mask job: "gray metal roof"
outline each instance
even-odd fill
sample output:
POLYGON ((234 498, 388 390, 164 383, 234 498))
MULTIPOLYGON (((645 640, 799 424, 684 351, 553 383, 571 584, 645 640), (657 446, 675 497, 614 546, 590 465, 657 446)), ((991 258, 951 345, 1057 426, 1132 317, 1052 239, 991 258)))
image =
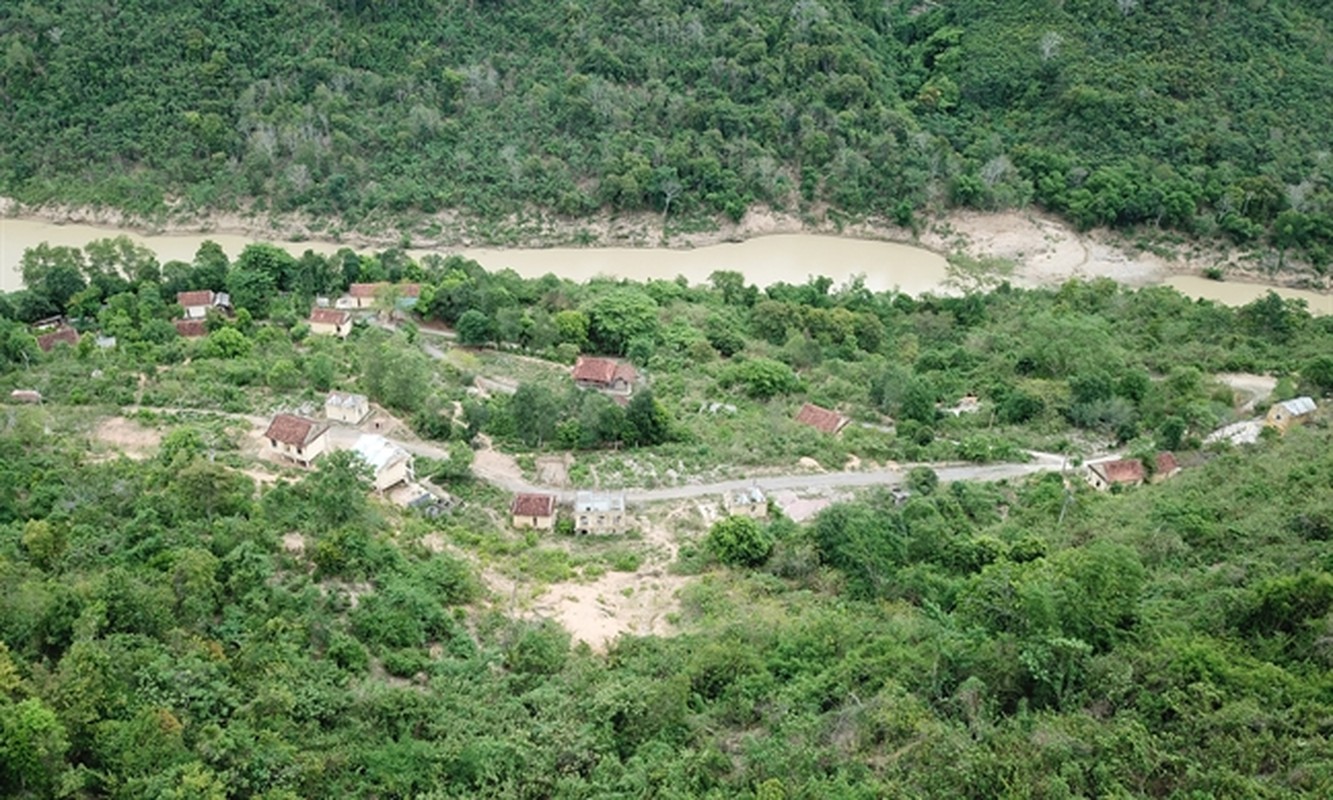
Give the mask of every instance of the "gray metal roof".
POLYGON ((1300 416, 1315 411, 1316 405, 1313 399, 1307 396, 1303 396, 1282 402, 1278 404, 1280 406, 1290 414, 1294 416, 1300 416))
POLYGON ((594 512, 623 512, 625 508, 625 497, 623 492, 611 494, 581 491, 576 493, 574 506, 577 513, 594 512))
POLYGON ((328 395, 326 402, 326 406, 334 406, 346 408, 354 408, 368 404, 368 398, 364 395, 334 391, 328 395))

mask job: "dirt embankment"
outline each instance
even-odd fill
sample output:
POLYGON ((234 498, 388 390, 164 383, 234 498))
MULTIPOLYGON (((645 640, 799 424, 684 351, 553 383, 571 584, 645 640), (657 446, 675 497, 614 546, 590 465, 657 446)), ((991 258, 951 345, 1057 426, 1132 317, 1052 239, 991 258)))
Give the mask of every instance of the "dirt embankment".
POLYGON ((1018 264, 1015 281, 1029 285, 1050 285, 1074 277, 1107 277, 1132 286, 1158 283, 1173 274, 1198 274, 1206 267, 1222 267, 1231 279, 1305 286, 1312 280, 1307 272, 1289 271, 1275 279, 1260 263, 1273 254, 1256 254, 1199 242, 1154 245, 1155 253, 1140 249, 1120 234, 1108 231, 1080 232, 1061 219, 1031 209, 999 212, 955 211, 930 219, 917 232, 880 217, 848 223, 832 219, 823 209, 801 214, 754 206, 737 222, 720 216, 707 230, 678 231, 657 213, 601 214, 590 218, 572 219, 536 212, 483 223, 450 210, 406 222, 396 219, 368 220, 348 230, 337 222, 298 214, 276 215, 249 210, 197 212, 179 210, 151 218, 134 217, 116 209, 59 205, 25 206, 10 198, 0 197, 0 216, 64 224, 84 224, 146 234, 210 233, 276 241, 321 241, 361 248, 399 246, 408 240, 415 249, 453 249, 470 247, 537 248, 568 245, 663 247, 687 249, 778 234, 815 234, 906 243, 945 254, 961 251, 973 256, 1009 258, 1018 264))

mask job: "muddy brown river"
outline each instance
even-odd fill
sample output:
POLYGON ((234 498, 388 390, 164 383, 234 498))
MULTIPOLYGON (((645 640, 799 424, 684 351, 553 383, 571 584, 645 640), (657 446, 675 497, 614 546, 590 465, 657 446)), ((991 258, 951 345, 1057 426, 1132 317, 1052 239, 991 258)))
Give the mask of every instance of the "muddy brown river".
MULTIPOLYGON (((453 250, 476 260, 489 270, 511 269, 528 278, 552 273, 578 282, 600 276, 644 280, 682 276, 692 283, 704 282, 716 270, 738 271, 760 287, 779 282, 802 283, 812 276, 825 275, 839 285, 861 274, 871 290, 897 289, 912 294, 943 290, 947 263, 939 253, 904 244, 812 234, 780 234, 690 249, 597 247, 593 248, 469 249, 453 250)), ((209 233, 146 235, 110 228, 6 218, 0 220, 0 290, 12 291, 22 287, 19 265, 24 251, 41 243, 81 247, 96 239, 125 235, 155 252, 160 261, 191 260, 202 242, 213 239, 233 258, 255 238, 239 234, 209 233)), ((1215 281, 1189 276, 1171 276, 1164 281, 1186 295, 1236 305, 1251 302, 1272 288, 1266 285, 1215 281)), ((1305 299, 1314 313, 1333 314, 1333 295, 1274 287, 1282 296, 1305 299)), ((324 241, 276 243, 295 255, 310 250, 330 255, 345 245, 324 241)), ((439 250, 409 250, 415 258, 439 250)))

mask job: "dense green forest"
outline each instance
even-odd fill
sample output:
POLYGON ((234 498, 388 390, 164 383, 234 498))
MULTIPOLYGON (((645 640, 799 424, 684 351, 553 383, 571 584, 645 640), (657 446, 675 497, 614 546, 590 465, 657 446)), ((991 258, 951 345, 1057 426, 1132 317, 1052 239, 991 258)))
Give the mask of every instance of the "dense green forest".
POLYGON ((827 205, 850 216, 883 215, 905 224, 950 206, 992 209, 1036 204, 1083 225, 1154 226, 1300 252, 1322 271, 1333 246, 1328 120, 1333 114, 1332 10, 1322 1, 962 0, 945 3, 822 0, 731 2, 566 2, 427 0, 216 0, 0 4, 0 190, 26 201, 106 204, 152 215, 171 203, 190 210, 227 209, 252 202, 260 209, 393 224, 447 209, 484 221, 517 212, 580 218, 606 211, 643 210, 697 217, 740 214, 757 203, 800 213, 827 205))
POLYGON ((0 406, 0 795, 24 798, 430 798, 1327 797, 1333 790, 1333 443, 1326 419, 1241 447, 1201 444, 1203 433, 1235 416, 1237 399, 1213 373, 1240 369, 1278 376, 1277 396, 1333 394, 1333 321, 1273 295, 1238 310, 1185 298, 1163 286, 1131 292, 1108 281, 919 298, 821 281, 757 289, 722 271, 710 283, 526 280, 455 257, 411 261, 398 252, 296 257, 256 244, 232 262, 211 242, 192 261, 162 264, 124 239, 28 251, 23 291, 0 296, 0 390, 40 389, 43 406, 0 406), (537 583, 587 580, 599 570, 633 570, 643 556, 630 536, 599 562, 572 536, 515 532, 495 519, 509 497, 469 475, 467 456, 483 431, 519 457, 562 448, 603 469, 608 445, 646 465, 789 464, 796 457, 987 461, 1039 444, 1077 455, 1116 441, 1130 454, 1177 448, 1190 467, 1171 481, 1103 495, 1059 471, 995 484, 939 481, 928 465, 909 471, 910 498, 874 489, 829 506, 806 523, 725 518, 710 528, 683 523, 671 572, 683 578, 676 636, 620 636, 602 653, 577 643, 556 623, 514 615, 490 582, 496 572, 537 583), (338 452, 310 471, 272 472, 244 453, 236 416, 319 401, 330 386, 360 388, 451 448, 449 461, 419 464, 467 502, 458 514, 430 521, 371 497, 358 463, 338 452), (341 292, 351 280, 420 281, 419 317, 383 331, 396 299, 386 291, 347 341, 312 335, 303 320, 312 295, 341 292), (653 378, 624 410, 596 394, 571 391, 564 365, 579 351, 628 356, 653 378), (161 444, 131 460, 94 443, 94 425, 134 404, 138 418, 161 427, 161 444), (200 340, 177 336, 173 291, 228 287, 238 307, 234 317, 211 316, 200 340), (836 440, 792 423, 792 408, 810 399, 893 429, 852 427, 836 440), (70 311, 83 336, 42 353, 24 321, 51 308, 70 311), (466 391, 474 376, 509 362, 522 366, 518 393, 481 400, 466 391), (954 416, 941 409, 971 390, 982 411, 954 416), (457 347, 423 326, 441 320, 457 329, 457 347), (704 401, 726 401, 734 414, 702 415, 704 401), (462 419, 439 413, 458 400, 462 419))

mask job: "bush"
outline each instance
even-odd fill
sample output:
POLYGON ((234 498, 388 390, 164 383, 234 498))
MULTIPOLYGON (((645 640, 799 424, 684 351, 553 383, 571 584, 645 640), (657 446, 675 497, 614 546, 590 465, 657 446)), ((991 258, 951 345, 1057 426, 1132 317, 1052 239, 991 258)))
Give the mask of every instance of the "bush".
POLYGON ((720 562, 734 566, 758 566, 768 559, 773 547, 773 540, 770 534, 755 520, 749 517, 731 516, 714 523, 705 542, 708 549, 720 562))

